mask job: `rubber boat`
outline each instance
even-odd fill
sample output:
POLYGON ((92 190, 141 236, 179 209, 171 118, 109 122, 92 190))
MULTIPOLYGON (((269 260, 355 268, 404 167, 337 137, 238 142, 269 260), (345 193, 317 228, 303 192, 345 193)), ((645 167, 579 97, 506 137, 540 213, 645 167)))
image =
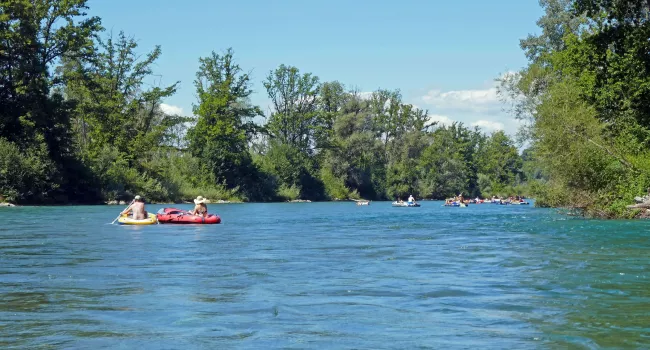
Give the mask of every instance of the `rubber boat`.
POLYGON ((409 204, 408 202, 393 202, 392 205, 394 207, 420 207, 420 204, 418 203, 413 203, 409 204))
POLYGON ((455 202, 450 202, 452 203, 447 203, 443 204, 443 206, 454 207, 466 207, 467 205, 463 203, 455 202))
POLYGON ((173 208, 164 208, 159 210, 156 216, 159 223, 164 224, 217 224, 221 223, 221 219, 218 215, 210 214, 206 217, 199 216, 191 214, 184 210, 173 208))
POLYGON ((119 224, 124 225, 148 225, 155 224, 157 223, 157 219, 155 214, 149 212, 148 217, 148 218, 140 220, 133 219, 132 217, 127 214, 122 214, 118 220, 117 221, 119 224))

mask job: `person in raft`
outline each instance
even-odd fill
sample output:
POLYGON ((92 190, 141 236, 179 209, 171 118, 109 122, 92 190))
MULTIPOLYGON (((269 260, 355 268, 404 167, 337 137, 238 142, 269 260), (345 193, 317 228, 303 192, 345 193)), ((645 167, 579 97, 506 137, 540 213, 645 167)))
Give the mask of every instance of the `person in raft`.
POLYGON ((413 196, 411 194, 408 199, 408 204, 410 205, 414 204, 415 201, 413 196))
POLYGON ((195 199, 194 200, 195 206, 193 210, 189 211, 190 214, 200 216, 206 217, 208 216, 206 203, 207 201, 208 200, 201 196, 199 196, 195 199))
POLYGON ((143 220, 147 218, 147 213, 145 209, 145 205, 144 200, 140 195, 136 195, 133 201, 130 206, 125 209, 122 213, 128 215, 131 211, 133 220, 143 220))

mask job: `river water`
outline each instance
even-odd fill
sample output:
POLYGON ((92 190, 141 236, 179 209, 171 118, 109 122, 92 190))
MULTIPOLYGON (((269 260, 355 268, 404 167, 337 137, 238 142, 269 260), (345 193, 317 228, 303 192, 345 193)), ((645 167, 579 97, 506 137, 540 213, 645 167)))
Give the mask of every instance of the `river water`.
MULTIPOLYGON (((39 207, 0 208, 0 348, 93 349, 236 349, 315 348, 400 349, 431 348, 463 349, 650 348, 650 236, 647 221, 598 221, 565 216, 553 210, 522 206, 474 205, 467 208, 443 208, 440 202, 423 202, 422 208, 392 208, 388 202, 375 202, 365 208, 349 203, 247 204, 209 205, 223 220, 223 225, 185 226, 166 225, 136 226, 109 225, 121 208, 105 206, 39 207)), ((162 206, 148 205, 152 213, 162 206)))

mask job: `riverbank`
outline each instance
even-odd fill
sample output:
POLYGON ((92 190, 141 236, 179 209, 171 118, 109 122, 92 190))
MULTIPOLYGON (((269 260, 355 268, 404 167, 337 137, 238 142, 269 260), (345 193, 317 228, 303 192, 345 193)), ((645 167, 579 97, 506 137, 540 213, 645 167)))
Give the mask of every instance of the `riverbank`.
POLYGON ((638 196, 634 198, 635 204, 629 205, 628 204, 627 209, 635 210, 639 211, 636 217, 639 218, 646 219, 650 218, 650 189, 648 189, 648 194, 642 196, 638 196))
MULTIPOLYGON (((130 201, 120 200, 108 200, 110 201, 92 202, 76 202, 74 201, 57 203, 49 202, 16 204, 5 202, 0 202, 0 207, 29 206, 66 206, 89 205, 96 206, 94 205, 123 206, 129 205, 130 201)), ((232 204, 255 203, 302 203, 325 202, 352 202, 359 201, 356 199, 344 199, 322 200, 317 201, 306 199, 300 199, 288 200, 282 199, 266 201, 253 201, 231 200, 222 200, 224 199, 212 200, 208 199, 206 204, 232 204)), ((185 201, 147 201, 145 197, 146 204, 151 205, 172 205, 193 204, 193 201, 183 200, 185 201)), ((425 199, 428 200, 437 200, 435 199, 425 199)))

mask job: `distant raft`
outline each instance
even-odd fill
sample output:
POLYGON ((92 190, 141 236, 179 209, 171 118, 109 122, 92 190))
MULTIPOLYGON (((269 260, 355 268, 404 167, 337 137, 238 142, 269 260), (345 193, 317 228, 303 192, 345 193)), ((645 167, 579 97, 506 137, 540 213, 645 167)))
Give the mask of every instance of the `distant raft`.
POLYGON ((414 203, 402 202, 396 202, 398 201, 392 203, 393 208, 394 207, 420 207, 420 204, 415 202, 414 203))
POLYGON ((163 208, 158 211, 157 216, 158 222, 162 224, 217 224, 221 223, 221 219, 218 215, 210 214, 206 217, 191 214, 187 211, 174 208, 163 208))
POLYGON ((129 214, 122 214, 118 220, 116 221, 121 225, 148 225, 155 224, 157 223, 157 219, 155 214, 151 213, 149 213, 147 218, 146 219, 138 220, 134 219, 130 216, 127 215, 129 214))

